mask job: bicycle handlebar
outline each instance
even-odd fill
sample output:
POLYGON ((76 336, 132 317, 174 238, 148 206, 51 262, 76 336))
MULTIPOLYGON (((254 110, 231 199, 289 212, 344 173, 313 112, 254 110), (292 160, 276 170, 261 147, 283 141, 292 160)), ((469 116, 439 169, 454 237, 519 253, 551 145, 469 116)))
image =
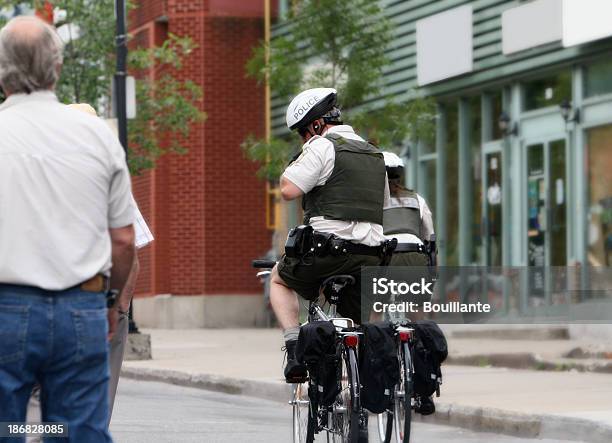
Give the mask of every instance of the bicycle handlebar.
POLYGON ((252 260, 252 267, 257 268, 272 268, 276 265, 276 261, 272 260, 262 259, 252 260))

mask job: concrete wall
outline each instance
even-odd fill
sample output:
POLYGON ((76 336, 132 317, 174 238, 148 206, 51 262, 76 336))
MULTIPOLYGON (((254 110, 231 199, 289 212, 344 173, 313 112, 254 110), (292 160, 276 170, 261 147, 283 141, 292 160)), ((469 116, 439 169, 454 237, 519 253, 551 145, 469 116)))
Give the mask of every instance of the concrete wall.
POLYGON ((259 327, 265 325, 266 309, 262 296, 244 295, 175 296, 167 294, 150 297, 143 297, 134 299, 134 317, 138 327, 149 328, 171 329, 259 327))
POLYGON ((571 320, 575 322, 569 326, 570 339, 586 339, 598 341, 612 341, 612 303, 608 302, 585 302, 571 306, 570 311, 571 320))

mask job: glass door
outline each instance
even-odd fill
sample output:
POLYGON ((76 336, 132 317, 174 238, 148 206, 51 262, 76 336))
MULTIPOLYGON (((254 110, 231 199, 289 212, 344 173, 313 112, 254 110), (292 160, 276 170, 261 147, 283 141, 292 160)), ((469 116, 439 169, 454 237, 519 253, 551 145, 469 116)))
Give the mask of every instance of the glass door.
POLYGON ((551 269, 551 267, 563 267, 567 265, 567 204, 566 143, 565 139, 560 139, 527 145, 526 149, 527 165, 527 260, 529 268, 529 293, 532 305, 548 305, 555 301, 550 298, 556 292, 562 292, 565 286, 563 274, 559 268, 551 269))

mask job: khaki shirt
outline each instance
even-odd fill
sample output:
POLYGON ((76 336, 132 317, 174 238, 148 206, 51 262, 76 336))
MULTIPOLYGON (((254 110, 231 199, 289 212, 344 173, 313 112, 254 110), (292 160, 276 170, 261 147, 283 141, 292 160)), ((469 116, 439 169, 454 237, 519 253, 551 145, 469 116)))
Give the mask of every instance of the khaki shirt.
POLYGON ((28 94, 11 95, 0 108, 0 223, 0 283, 34 286, 50 290, 62 290, 78 284, 100 273, 108 274, 111 267, 111 242, 108 230, 133 225, 135 209, 131 193, 130 176, 126 165, 124 152, 117 138, 102 120, 59 103, 55 95, 48 90, 28 94))

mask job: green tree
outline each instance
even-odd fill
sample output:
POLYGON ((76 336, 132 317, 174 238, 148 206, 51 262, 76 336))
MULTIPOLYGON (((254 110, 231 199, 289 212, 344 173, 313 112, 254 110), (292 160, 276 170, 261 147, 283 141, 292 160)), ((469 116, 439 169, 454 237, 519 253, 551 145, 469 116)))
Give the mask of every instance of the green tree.
MULTIPOLYGON (((371 140, 386 149, 392 149, 408 138, 431 139, 434 126, 435 108, 431 99, 416 98, 404 105, 388 99, 373 110, 366 104, 369 98, 378 96, 382 89, 383 68, 390 63, 384 52, 391 40, 392 28, 376 0, 301 0, 292 12, 290 29, 285 35, 272 39, 269 48, 263 43, 253 50, 253 55, 246 65, 247 74, 262 82, 268 77, 272 91, 278 99, 287 103, 299 90, 311 87, 333 87, 338 90, 340 103, 345 119, 371 140), (266 64, 266 50, 269 49, 269 62, 266 64)), ((295 136, 274 137, 268 142, 249 136, 242 145, 248 157, 261 163, 260 176, 273 180, 278 178, 291 155, 300 142, 295 136)))
MULTIPOLYGON (((129 163, 132 174, 138 174, 145 169, 153 168, 157 159, 166 152, 185 153, 183 140, 188 136, 191 126, 195 123, 204 121, 205 115, 199 107, 203 94, 201 88, 191 80, 178 80, 175 74, 180 70, 195 46, 192 39, 171 35, 160 47, 140 49, 130 52, 129 65, 131 72, 146 74, 153 69, 156 75, 139 75, 136 82, 137 118, 129 121, 129 163)), ((101 115, 108 116, 110 112, 111 83, 115 68, 115 29, 114 0, 53 0, 54 7, 65 12, 65 17, 56 25, 65 39, 64 62, 57 90, 58 98, 65 103, 90 103, 101 115)), ((27 0, 19 3, 35 10, 43 5, 43 0, 27 0)), ((14 0, 0 0, 0 8, 13 9, 15 5, 14 0)), ((128 8, 133 8, 132 2, 128 2, 128 8)))
POLYGON ((181 70, 189 55, 196 47, 193 41, 189 38, 169 34, 168 38, 161 46, 132 51, 129 56, 129 67, 137 72, 155 71, 154 80, 149 76, 145 76, 136 81, 136 100, 138 108, 136 118, 129 121, 128 131, 131 150, 128 159, 131 171, 137 173, 145 169, 153 168, 157 159, 162 155, 168 152, 183 154, 187 152, 183 142, 189 135, 192 124, 205 121, 206 115, 197 107, 203 97, 202 88, 191 80, 178 80, 174 74, 181 70))

